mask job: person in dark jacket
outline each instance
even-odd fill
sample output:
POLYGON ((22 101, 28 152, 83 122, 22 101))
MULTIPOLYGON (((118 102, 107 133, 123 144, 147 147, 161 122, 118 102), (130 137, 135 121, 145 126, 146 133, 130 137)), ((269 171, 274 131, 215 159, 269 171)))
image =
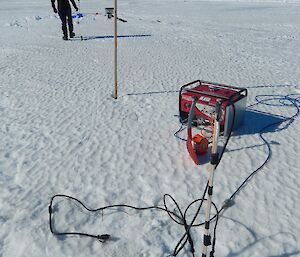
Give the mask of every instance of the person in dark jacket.
MULTIPOLYGON (((58 13, 62 23, 63 38, 64 40, 68 40, 68 31, 69 28, 69 32, 70 38, 72 38, 76 35, 75 34, 73 31, 72 13, 71 8, 69 1, 69 0, 57 0, 58 4, 58 8, 56 10, 55 1, 56 0, 51 0, 52 6, 54 13, 58 13), (68 28, 67 30, 67 22, 68 24, 68 28)), ((74 0, 70 0, 71 2, 76 11, 78 11, 78 8, 74 0)))

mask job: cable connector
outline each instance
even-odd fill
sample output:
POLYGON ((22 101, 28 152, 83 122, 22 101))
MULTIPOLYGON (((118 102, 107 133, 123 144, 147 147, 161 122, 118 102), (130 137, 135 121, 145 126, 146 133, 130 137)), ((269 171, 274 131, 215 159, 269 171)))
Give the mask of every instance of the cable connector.
POLYGON ((204 239, 203 242, 204 240, 204 245, 207 246, 211 245, 211 236, 209 235, 204 235, 204 239))
POLYGON ((211 153, 210 163, 213 165, 217 165, 219 161, 219 154, 217 153, 213 153, 212 155, 211 153))
POLYGON ((225 209, 230 207, 234 205, 234 200, 233 200, 229 198, 230 199, 226 199, 223 203, 223 208, 225 209))
POLYGON ((110 239, 110 235, 108 234, 103 234, 101 235, 97 235, 97 239, 101 242, 103 243, 104 242, 110 239))

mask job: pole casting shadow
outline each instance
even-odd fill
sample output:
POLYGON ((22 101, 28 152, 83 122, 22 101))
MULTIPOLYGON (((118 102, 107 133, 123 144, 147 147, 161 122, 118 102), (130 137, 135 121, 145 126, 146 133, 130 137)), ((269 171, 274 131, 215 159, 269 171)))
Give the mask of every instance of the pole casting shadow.
POLYGON ((178 90, 167 90, 163 91, 153 91, 149 92, 133 93, 129 93, 125 95, 127 96, 132 96, 147 95, 160 94, 173 93, 177 93, 180 91, 178 90))
MULTIPOLYGON (((105 39, 112 39, 115 37, 111 35, 107 35, 109 36, 87 36, 77 37, 73 39, 78 40, 88 40, 105 39)), ((117 38, 132 38, 147 37, 151 37, 151 35, 149 34, 142 34, 138 35, 118 35, 117 38)))

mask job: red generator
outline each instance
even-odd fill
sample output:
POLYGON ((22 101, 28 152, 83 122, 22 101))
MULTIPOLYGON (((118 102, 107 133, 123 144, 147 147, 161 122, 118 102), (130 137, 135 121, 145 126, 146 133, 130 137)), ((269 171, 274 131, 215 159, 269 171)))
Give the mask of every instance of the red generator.
POLYGON ((190 108, 192 104, 192 98, 196 96, 197 100, 194 111, 194 117, 193 122, 197 124, 205 124, 210 123, 215 113, 215 105, 218 101, 221 105, 221 110, 220 129, 221 135, 228 136, 230 132, 233 116, 234 118, 234 124, 233 131, 241 125, 243 121, 246 107, 247 95, 247 88, 240 88, 232 86, 198 80, 182 86, 180 89, 179 98, 179 109, 180 121, 185 124, 188 120, 190 108))

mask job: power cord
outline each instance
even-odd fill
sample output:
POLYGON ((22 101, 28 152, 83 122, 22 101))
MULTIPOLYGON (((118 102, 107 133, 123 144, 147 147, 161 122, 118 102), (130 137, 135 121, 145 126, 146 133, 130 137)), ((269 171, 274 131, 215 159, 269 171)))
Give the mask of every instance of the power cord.
MULTIPOLYGON (((208 186, 206 186, 203 194, 203 198, 198 199, 194 201, 188 205, 183 213, 178 204, 174 198, 170 194, 165 194, 163 198, 164 207, 156 206, 142 207, 138 207, 130 205, 124 204, 110 205, 102 207, 96 209, 92 209, 88 207, 81 201, 76 198, 67 195, 61 194, 54 195, 51 199, 49 207, 49 224, 51 233, 57 236, 75 235, 94 238, 98 240, 103 243, 110 239, 110 234, 105 234, 95 235, 86 233, 78 232, 58 232, 53 229, 53 221, 52 217, 54 213, 53 203, 55 198, 65 198, 69 200, 73 201, 81 205, 85 209, 90 212, 99 212, 110 209, 115 208, 133 209, 137 211, 154 210, 158 210, 166 212, 171 219, 177 224, 183 226, 185 230, 185 232, 175 247, 172 256, 177 256, 179 252, 183 249, 187 242, 189 242, 191 254, 195 252, 193 240, 190 233, 191 228, 194 227, 203 225, 203 223, 194 224, 196 219, 200 212, 203 203, 206 199, 204 197, 206 193, 208 186), (200 202, 198 209, 193 219, 189 225, 187 219, 187 212, 196 202, 200 202), (174 203, 176 207, 176 211, 172 211, 168 208, 167 199, 169 199, 174 203)), ((218 218, 218 214, 219 212, 215 204, 213 203, 216 212, 217 218, 215 225, 216 228, 218 218)))
POLYGON ((267 156, 264 162, 255 170, 250 174, 224 203, 224 204, 220 210, 221 211, 228 206, 229 206, 232 201, 236 195, 241 189, 250 179, 252 177, 267 164, 271 157, 272 152, 270 143, 266 139, 263 135, 266 130, 271 127, 282 124, 282 123, 287 122, 287 124, 283 128, 275 130, 275 132, 279 132, 287 128, 294 122, 295 118, 299 116, 300 110, 300 94, 290 94, 285 96, 279 95, 258 95, 255 97, 256 103, 253 104, 247 107, 248 108, 261 104, 272 106, 283 106, 285 107, 294 106, 296 110, 295 114, 280 121, 269 124, 261 129, 259 132, 260 137, 266 145, 268 150, 267 156), (266 102, 277 100, 281 105, 269 104, 266 102), (272 97, 262 100, 258 99, 261 97, 272 97), (293 98, 292 96, 299 96, 293 98))

